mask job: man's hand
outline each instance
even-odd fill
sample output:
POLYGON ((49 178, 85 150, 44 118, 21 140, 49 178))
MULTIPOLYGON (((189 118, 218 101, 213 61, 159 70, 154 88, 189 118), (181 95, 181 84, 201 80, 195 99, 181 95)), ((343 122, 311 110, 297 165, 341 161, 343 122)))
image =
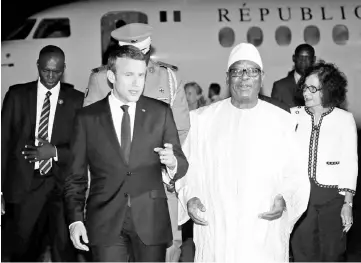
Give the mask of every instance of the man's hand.
POLYGON ((190 217, 194 222, 195 223, 201 225, 208 225, 208 222, 204 219, 200 217, 199 218, 198 211, 199 210, 205 213, 206 209, 198 197, 192 197, 187 203, 187 207, 188 213, 190 217))
POLYGON ((5 213, 5 201, 3 195, 1 195, 1 215, 4 215, 5 213))
POLYGON ((347 233, 350 229, 352 226, 353 222, 352 207, 346 204, 342 206, 341 212, 341 216, 343 227, 344 225, 343 232, 347 233))
POLYGON ((88 240, 86 228, 82 222, 76 222, 70 226, 70 239, 72 240, 74 247, 80 250, 89 251, 89 247, 81 243, 80 238, 81 236, 83 241, 83 242, 87 244, 89 242, 88 240))
POLYGON ((166 186, 167 191, 171 193, 175 192, 175 182, 172 178, 168 184, 164 182, 163 182, 166 186))
POLYGON ((286 205, 285 201, 281 195, 277 195, 274 200, 273 206, 272 207, 270 211, 259 214, 259 218, 271 221, 274 220, 279 219, 282 215, 286 207, 286 205))
POLYGON ((22 150, 22 153, 25 159, 32 163, 43 160, 47 160, 56 157, 56 151, 55 147, 46 140, 39 138, 37 138, 39 142, 39 146, 25 145, 25 149, 22 150))
POLYGON ((154 151, 158 153, 160 158, 160 162, 165 165, 171 170, 172 170, 175 168, 176 164, 176 158, 174 155, 173 149, 173 145, 168 143, 165 143, 164 146, 166 148, 159 148, 161 147, 154 148, 154 151))

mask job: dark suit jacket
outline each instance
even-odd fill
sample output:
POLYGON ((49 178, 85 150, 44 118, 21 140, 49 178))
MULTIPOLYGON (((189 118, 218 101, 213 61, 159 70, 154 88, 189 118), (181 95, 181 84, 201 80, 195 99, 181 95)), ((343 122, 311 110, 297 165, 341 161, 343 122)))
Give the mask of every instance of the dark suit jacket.
MULTIPOLYGON (((4 99, 1 115, 1 148, 2 152, 1 161, 1 184, 4 197, 6 202, 19 203, 24 199, 31 185, 34 171, 34 165, 25 160, 21 152, 25 145, 29 144, 33 145, 35 141, 36 115, 37 103, 37 81, 11 86, 4 99)), ((83 100, 84 96, 82 92, 75 90, 70 84, 61 83, 58 101, 63 100, 62 104, 57 104, 52 133, 51 143, 57 147, 58 158, 57 162, 53 161, 52 171, 57 180, 57 185, 61 187, 65 177, 65 168, 69 158, 69 145, 73 127, 73 123, 76 111, 82 107, 83 100)))
POLYGON ((87 176, 87 168, 89 164, 91 180, 89 195, 86 205, 86 224, 90 245, 111 245, 118 240, 122 227, 127 204, 127 196, 130 196, 132 217, 137 234, 146 245, 158 245, 172 241, 172 233, 166 195, 162 181, 161 166, 158 154, 154 152, 154 148, 163 147, 164 143, 173 143, 173 150, 178 162, 178 168, 175 180, 184 176, 188 168, 188 163, 181 149, 177 131, 171 109, 167 104, 157 100, 141 96, 137 103, 129 164, 125 162, 116 133, 111 114, 108 96, 103 99, 80 110, 76 118, 75 130, 71 145, 72 159, 69 174, 66 180, 65 195, 67 215, 70 223, 77 221, 84 221, 83 214, 88 177, 87 176))
POLYGON ((272 104, 290 113, 291 113, 290 111, 290 107, 286 104, 282 102, 279 101, 279 100, 260 94, 259 95, 259 99, 260 99, 267 102, 272 104))
POLYGON ((271 97, 278 100, 283 103, 287 104, 290 108, 297 106, 303 106, 305 105, 303 96, 301 91, 295 81, 294 76, 294 70, 290 72, 289 72, 288 76, 275 82, 274 81, 271 97))

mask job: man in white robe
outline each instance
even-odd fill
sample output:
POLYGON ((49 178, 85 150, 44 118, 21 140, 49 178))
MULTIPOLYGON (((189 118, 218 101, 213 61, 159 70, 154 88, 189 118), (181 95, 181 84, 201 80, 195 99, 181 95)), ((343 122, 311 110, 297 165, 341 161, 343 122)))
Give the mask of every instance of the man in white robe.
POLYGON ((175 183, 181 205, 179 213, 179 226, 191 218, 195 221, 194 232, 194 241, 196 245, 195 262, 271 262, 288 261, 289 237, 295 223, 307 207, 310 188, 308 178, 297 173, 299 165, 307 165, 297 163, 297 147, 293 137, 296 127, 291 115, 285 111, 269 103, 258 99, 258 94, 262 85, 264 75, 262 61, 258 51, 252 44, 241 43, 232 50, 228 63, 227 82, 231 92, 230 98, 191 112, 191 128, 183 148, 189 162, 189 169, 186 176, 175 183))

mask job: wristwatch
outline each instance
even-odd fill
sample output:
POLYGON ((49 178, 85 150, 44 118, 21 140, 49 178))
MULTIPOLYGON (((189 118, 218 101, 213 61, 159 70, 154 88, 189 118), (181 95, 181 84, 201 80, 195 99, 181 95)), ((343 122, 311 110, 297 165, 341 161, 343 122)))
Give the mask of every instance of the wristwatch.
POLYGON ((353 203, 351 202, 344 201, 344 205, 347 205, 351 207, 352 208, 353 207, 353 203))

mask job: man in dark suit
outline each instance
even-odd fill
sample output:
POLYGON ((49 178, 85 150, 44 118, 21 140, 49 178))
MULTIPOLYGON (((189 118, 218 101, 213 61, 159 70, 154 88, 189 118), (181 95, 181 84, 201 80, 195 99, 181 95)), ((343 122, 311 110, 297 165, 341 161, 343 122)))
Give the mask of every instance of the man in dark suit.
POLYGON ((276 99, 286 104, 290 107, 301 106, 305 106, 304 101, 302 93, 297 84, 299 80, 304 74, 307 69, 313 64, 316 58, 314 49, 311 45, 307 44, 301 44, 296 48, 295 53, 292 58, 294 63, 294 69, 288 73, 288 76, 275 82, 274 81, 271 97, 276 99))
MULTIPOLYGON (((65 168, 69 160, 69 146, 75 112, 82 107, 84 95, 68 84, 60 83, 65 67, 65 56, 62 50, 55 46, 46 46, 40 52, 37 64, 40 80, 10 87, 5 97, 2 110, 1 127, 1 133, 2 165, 1 169, 2 203, 6 223, 2 236, 2 251, 3 259, 18 261, 35 261, 39 255, 34 246, 43 238, 34 232, 35 225, 40 222, 44 222, 50 228, 43 232, 50 236, 52 251, 53 261, 73 261, 72 255, 75 251, 71 245, 65 221, 63 206, 63 186, 65 175, 65 168), (36 237, 33 241, 30 237, 36 237)), ((41 226, 37 226, 37 230, 43 230, 41 226)))
POLYGON ((75 123, 75 130, 71 145, 72 160, 68 177, 66 178, 65 195, 67 214, 69 219, 71 238, 75 247, 82 250, 90 250, 86 244, 90 246, 94 261, 127 261, 129 254, 134 255, 135 261, 165 261, 166 247, 172 243, 172 230, 165 192, 162 181, 162 166, 166 168, 170 177, 175 181, 184 176, 188 168, 188 163, 182 151, 171 109, 166 103, 142 96, 147 68, 144 54, 136 47, 126 45, 111 53, 108 60, 107 78, 113 85, 113 90, 103 99, 79 111, 75 123), (88 179, 87 172, 88 165, 90 172, 90 190, 86 205, 86 217, 83 213, 88 179))

